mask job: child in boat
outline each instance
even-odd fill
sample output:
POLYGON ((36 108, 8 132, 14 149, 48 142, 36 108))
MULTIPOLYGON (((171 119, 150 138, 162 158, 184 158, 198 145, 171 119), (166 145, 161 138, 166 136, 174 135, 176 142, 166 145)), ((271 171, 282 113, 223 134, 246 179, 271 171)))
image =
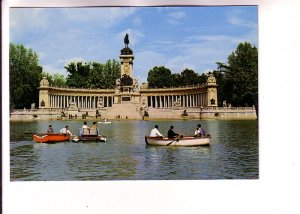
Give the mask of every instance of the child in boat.
POLYGON ((47 133, 54 133, 54 131, 51 124, 50 126, 49 124, 49 127, 47 131, 47 133))
POLYGON ((72 136, 72 133, 70 131, 68 126, 65 127, 60 130, 60 133, 68 134, 72 136))
POLYGON ((201 124, 198 124, 195 132, 195 136, 201 136, 199 137, 204 136, 205 136, 205 131, 201 126, 201 124))

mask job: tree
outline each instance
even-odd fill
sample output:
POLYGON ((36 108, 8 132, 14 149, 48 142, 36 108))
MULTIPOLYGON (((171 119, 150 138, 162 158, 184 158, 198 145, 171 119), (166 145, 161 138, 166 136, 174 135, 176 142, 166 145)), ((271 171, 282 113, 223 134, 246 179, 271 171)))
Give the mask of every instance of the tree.
POLYGON ((153 69, 148 72, 148 78, 147 76, 148 86, 151 88, 156 88, 171 87, 172 85, 172 80, 171 71, 163 66, 159 67, 155 66, 153 69))
POLYGON ((16 45, 10 42, 9 59, 10 86, 10 108, 30 108, 32 103, 38 103, 39 95, 38 89, 40 80, 42 79, 42 68, 39 64, 38 55, 31 49, 26 49, 22 44, 16 45))
POLYGON ((219 101, 225 100, 235 106, 248 106, 257 105, 258 81, 258 53, 257 48, 249 43, 245 42, 246 43, 240 43, 234 52, 229 55, 227 64, 221 63, 217 63, 218 67, 218 71, 214 71, 214 75, 216 76, 219 87, 219 96, 219 101))
POLYGON ((58 74, 58 73, 52 75, 46 72, 43 72, 42 76, 48 77, 47 78, 48 80, 50 85, 52 86, 59 87, 65 87, 66 85, 66 80, 62 74, 58 74))
POLYGON ((69 73, 66 79, 66 82, 67 86, 72 87, 82 88, 87 86, 88 84, 88 77, 91 69, 90 68, 90 63, 76 62, 78 63, 71 62, 71 63, 64 67, 67 71, 69 73))
POLYGON ((199 84, 199 75, 193 71, 194 70, 188 69, 186 68, 185 70, 181 72, 181 80, 182 86, 194 85, 199 84))
POLYGON ((186 86, 191 85, 195 85, 199 84, 204 83, 207 81, 207 76, 204 74, 200 75, 192 70, 190 69, 186 69, 179 74, 177 73, 171 74, 171 72, 169 69, 162 66, 163 67, 155 67, 151 70, 148 73, 148 77, 147 79, 149 88, 153 88, 174 87, 186 86))
POLYGON ((79 62, 76 63, 72 62, 65 67, 67 71, 68 75, 66 79, 66 85, 70 87, 83 88, 83 87, 94 88, 99 88, 103 89, 110 88, 115 88, 115 81, 120 75, 120 63, 115 60, 109 60, 104 64, 93 62, 85 62, 87 63, 79 62))

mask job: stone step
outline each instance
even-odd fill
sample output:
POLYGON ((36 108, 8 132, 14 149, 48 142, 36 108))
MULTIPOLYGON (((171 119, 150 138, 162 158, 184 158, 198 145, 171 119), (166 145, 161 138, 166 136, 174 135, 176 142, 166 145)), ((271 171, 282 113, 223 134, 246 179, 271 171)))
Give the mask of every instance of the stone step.
POLYGON ((142 119, 142 116, 138 109, 138 106, 135 104, 127 103, 129 104, 124 103, 122 104, 114 104, 112 108, 107 109, 105 115, 102 115, 106 118, 111 119, 116 119, 116 116, 120 116, 121 119, 126 119, 124 118, 131 119, 142 119))

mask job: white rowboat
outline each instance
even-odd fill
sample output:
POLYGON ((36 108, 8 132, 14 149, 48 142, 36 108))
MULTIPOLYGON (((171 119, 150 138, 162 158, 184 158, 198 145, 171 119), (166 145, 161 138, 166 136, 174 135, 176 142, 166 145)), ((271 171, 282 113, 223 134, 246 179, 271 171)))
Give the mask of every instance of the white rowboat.
POLYGON ((147 145, 169 146, 206 146, 210 144, 210 142, 211 136, 209 135, 203 137, 185 136, 184 136, 181 138, 170 139, 165 137, 153 137, 145 136, 145 141, 147 145))
POLYGON ((103 121, 97 122, 100 124, 111 124, 111 121, 105 121, 107 122, 103 121))

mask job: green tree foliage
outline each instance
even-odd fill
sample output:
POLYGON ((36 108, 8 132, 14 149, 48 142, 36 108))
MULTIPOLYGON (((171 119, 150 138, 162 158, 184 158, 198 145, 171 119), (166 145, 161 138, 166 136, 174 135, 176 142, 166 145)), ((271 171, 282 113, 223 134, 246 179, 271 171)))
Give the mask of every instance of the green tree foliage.
POLYGON ((159 67, 156 66, 148 72, 148 76, 147 79, 149 88, 159 88, 168 87, 172 86, 172 82, 171 71, 163 66, 159 67))
POLYGON ((198 80, 199 82, 199 75, 192 70, 188 69, 186 69, 182 72, 181 73, 181 81, 183 85, 195 85, 199 83, 198 80))
POLYGON ((118 61, 114 60, 109 60, 104 64, 93 62, 84 63, 82 62, 78 62, 76 63, 72 62, 64 67, 67 71, 68 75, 66 79, 66 85, 70 87, 83 88, 99 88, 103 89, 108 88, 114 88, 115 84, 115 80, 120 77, 120 65, 118 61))
POLYGON ((258 53, 257 48, 249 43, 245 42, 238 45, 237 49, 228 56, 228 60, 227 64, 221 63, 217 63, 218 69, 214 73, 215 76, 219 85, 218 96, 219 94, 219 103, 225 100, 230 103, 234 106, 248 106, 257 105, 258 81, 258 53))
POLYGON ((42 68, 39 64, 38 55, 30 49, 26 49, 23 45, 17 45, 10 42, 9 59, 10 86, 10 108, 30 108, 32 103, 38 103, 39 95, 38 89, 40 81, 42 77, 42 68))
POLYGON ((43 72, 43 76, 47 77, 48 80, 50 85, 52 86, 59 87, 66 87, 66 80, 62 74, 57 74, 57 73, 52 75, 46 72, 43 72))
POLYGON ((154 88, 173 87, 177 87, 184 86, 201 84, 206 82, 207 78, 208 77, 204 74, 200 75, 192 70, 188 69, 186 69, 179 74, 177 73, 171 74, 171 72, 169 69, 162 66, 163 67, 155 67, 151 70, 148 73, 148 77, 147 79, 149 88, 154 88))

